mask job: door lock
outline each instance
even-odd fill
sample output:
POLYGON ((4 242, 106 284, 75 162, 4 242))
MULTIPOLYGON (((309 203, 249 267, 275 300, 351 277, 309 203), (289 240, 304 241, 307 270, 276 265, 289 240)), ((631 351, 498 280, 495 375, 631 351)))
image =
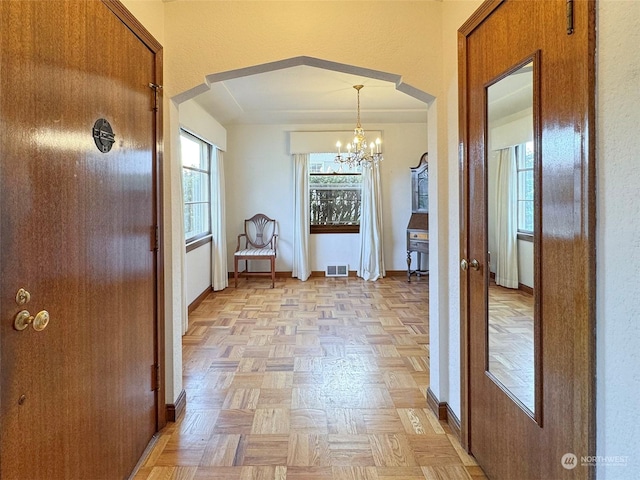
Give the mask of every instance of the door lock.
POLYGON ((20 288, 17 293, 16 296, 16 301, 17 305, 21 306, 29 302, 31 297, 30 293, 23 288, 20 288))

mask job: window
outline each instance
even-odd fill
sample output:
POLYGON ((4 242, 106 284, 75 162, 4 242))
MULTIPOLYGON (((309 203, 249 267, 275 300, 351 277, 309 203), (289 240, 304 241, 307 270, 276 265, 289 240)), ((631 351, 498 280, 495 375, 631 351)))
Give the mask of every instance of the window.
POLYGON ((184 226, 186 243, 192 242, 210 234, 210 201, 211 197, 210 186, 210 159, 211 145, 184 131, 181 131, 181 151, 184 203, 184 226))
POLYGON ((360 167, 350 170, 335 164, 335 153, 311 153, 310 158, 309 178, 310 202, 310 215, 311 233, 358 233, 359 229, 361 206, 361 191, 362 177, 360 167))
POLYGON ((518 233, 521 238, 532 240, 534 228, 534 167, 533 142, 529 142, 516 146, 517 170, 517 178, 518 184, 517 188, 518 196, 518 233))

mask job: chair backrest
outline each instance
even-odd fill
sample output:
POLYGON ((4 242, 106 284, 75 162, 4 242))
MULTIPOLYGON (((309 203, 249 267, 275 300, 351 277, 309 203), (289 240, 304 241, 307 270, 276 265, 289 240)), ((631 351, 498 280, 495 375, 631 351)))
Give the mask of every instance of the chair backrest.
POLYGON ((269 246, 273 247, 272 241, 276 232, 276 221, 260 213, 244 221, 245 232, 248 243, 255 248, 263 248, 269 245, 269 246))

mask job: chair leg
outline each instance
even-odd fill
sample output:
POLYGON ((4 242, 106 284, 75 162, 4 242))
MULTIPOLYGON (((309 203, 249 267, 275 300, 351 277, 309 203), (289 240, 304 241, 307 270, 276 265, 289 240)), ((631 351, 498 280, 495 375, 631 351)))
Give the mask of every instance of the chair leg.
POLYGON ((275 258, 273 257, 271 257, 271 271, 272 283, 271 288, 274 288, 275 280, 275 258))
POLYGON ((238 258, 236 255, 234 258, 234 280, 235 288, 237 288, 238 280, 238 258))

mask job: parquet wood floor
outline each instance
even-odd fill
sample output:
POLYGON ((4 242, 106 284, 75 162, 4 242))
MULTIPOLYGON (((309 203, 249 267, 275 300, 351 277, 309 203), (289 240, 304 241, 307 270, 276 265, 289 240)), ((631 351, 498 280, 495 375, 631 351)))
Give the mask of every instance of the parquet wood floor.
POLYGON ((489 286, 489 371, 528 408, 533 412, 535 403, 534 352, 534 296, 520 290, 501 287, 492 282, 489 286))
POLYGON ((428 277, 408 283, 404 277, 390 277, 371 283, 355 278, 344 279, 313 277, 306 282, 281 278, 271 290, 270 283, 252 280, 210 295, 190 316, 190 327, 183 339, 184 387, 187 393, 186 414, 160 432, 157 443, 134 479, 138 480, 174 479, 187 480, 433 480, 485 478, 475 461, 464 452, 445 424, 441 424, 427 407, 426 392, 429 383, 428 356, 428 277))

